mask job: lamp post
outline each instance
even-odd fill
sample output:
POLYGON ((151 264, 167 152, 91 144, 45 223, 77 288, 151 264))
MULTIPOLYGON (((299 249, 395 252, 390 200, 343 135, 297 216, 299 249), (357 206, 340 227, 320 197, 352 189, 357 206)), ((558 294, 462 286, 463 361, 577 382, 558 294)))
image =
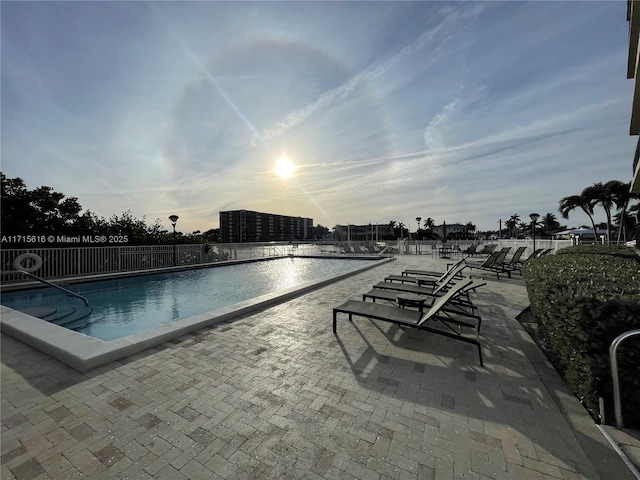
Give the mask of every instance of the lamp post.
POLYGON ((172 223, 173 231, 173 264, 175 267, 176 263, 176 224, 179 218, 177 215, 173 214, 168 217, 171 223, 172 223))
POLYGON ((529 215, 532 222, 533 238, 533 250, 535 253, 536 248, 535 237, 535 233, 536 223, 540 216, 538 213, 532 213, 529 215))
POLYGON ((420 223, 422 219, 421 217, 416 217, 417 226, 416 237, 416 254, 418 254, 418 234, 420 227, 420 223))

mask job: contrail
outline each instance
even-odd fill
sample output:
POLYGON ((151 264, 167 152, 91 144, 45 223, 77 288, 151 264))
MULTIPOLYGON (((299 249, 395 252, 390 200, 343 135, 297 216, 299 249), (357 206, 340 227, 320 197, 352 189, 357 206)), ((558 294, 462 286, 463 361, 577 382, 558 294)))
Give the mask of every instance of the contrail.
POLYGON ((263 135, 264 140, 268 141, 284 133, 293 127, 305 120, 317 110, 337 99, 346 97, 363 82, 373 80, 381 76, 410 54, 423 48, 430 43, 442 32, 449 31, 450 27, 458 21, 458 15, 447 15, 442 23, 431 30, 422 32, 412 44, 408 45, 382 63, 370 66, 341 85, 331 90, 322 93, 316 101, 301 108, 291 113, 281 122, 276 126, 265 131, 263 135))

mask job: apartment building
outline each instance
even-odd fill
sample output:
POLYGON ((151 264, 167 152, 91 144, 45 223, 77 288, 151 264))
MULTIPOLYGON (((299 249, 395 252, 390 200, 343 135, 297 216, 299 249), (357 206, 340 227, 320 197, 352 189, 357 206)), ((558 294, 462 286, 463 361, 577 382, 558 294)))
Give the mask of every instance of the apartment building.
POLYGON ((245 210, 235 210, 231 211, 224 211, 219 213, 221 242, 226 243, 260 242, 306 240, 312 239, 313 220, 309 218, 296 217, 245 210))

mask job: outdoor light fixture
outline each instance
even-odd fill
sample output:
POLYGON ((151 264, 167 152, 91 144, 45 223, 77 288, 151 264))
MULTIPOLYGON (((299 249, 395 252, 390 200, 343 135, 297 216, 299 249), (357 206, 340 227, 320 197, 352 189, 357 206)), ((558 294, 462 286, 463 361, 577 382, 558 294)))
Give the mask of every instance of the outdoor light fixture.
POLYGON ((173 229, 173 264, 175 267, 176 263, 176 224, 179 218, 178 215, 173 214, 168 217, 172 225, 173 229))
POLYGON ((416 237, 416 254, 418 254, 418 234, 420 227, 421 217, 416 217, 417 226, 416 237))
POLYGON ((535 253, 536 248, 535 237, 535 233, 536 223, 540 216, 538 213, 532 213, 529 215, 532 222, 533 238, 533 250, 535 253))

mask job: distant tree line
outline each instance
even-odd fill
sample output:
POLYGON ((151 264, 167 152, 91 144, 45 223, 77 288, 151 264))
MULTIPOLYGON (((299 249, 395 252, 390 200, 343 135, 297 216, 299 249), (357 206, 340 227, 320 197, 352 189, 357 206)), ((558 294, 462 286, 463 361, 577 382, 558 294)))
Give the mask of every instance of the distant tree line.
MULTIPOLYGON (((159 218, 149 225, 145 217, 135 218, 129 210, 109 218, 99 217, 88 209, 84 212, 76 197, 68 197, 48 186, 43 186, 30 190, 21 178, 8 178, 0 171, 2 207, 0 211, 0 233, 3 248, 16 248, 32 245, 58 247, 71 245, 57 241, 58 237, 80 237, 81 240, 98 236, 127 238, 127 245, 173 244, 173 232, 163 228, 159 218)), ((559 211, 566 220, 570 212, 579 208, 589 217, 595 231, 594 210, 599 205, 605 210, 607 234, 610 241, 613 230, 617 228, 617 240, 626 239, 633 230, 639 210, 640 195, 630 193, 630 184, 612 180, 605 183, 596 183, 586 188, 579 194, 562 198, 559 203, 559 211)), ((197 230, 188 234, 176 231, 175 243, 217 243, 220 239, 220 229, 210 229, 204 232, 197 230)), ((528 218, 523 219, 516 213, 506 220, 504 234, 514 238, 532 234, 532 225, 528 218)), ((540 217, 536 225, 536 235, 548 236, 567 227, 560 224, 554 214, 550 212, 540 217)), ((437 240, 441 237, 433 231, 436 226, 434 218, 428 217, 418 227, 416 234, 418 240, 437 240)), ((473 222, 468 222, 463 232, 448 234, 449 238, 468 239, 497 232, 478 232, 473 222)), ((393 236, 382 240, 392 240, 409 237, 409 230, 404 223, 392 220, 388 223, 393 236)), ((313 238, 319 240, 331 231, 326 227, 317 224, 312 231, 313 238)))
MULTIPOLYGON (((160 218, 148 225, 145 216, 141 219, 134 217, 130 211, 126 211, 119 215, 113 215, 108 219, 98 216, 89 210, 84 211, 76 197, 68 197, 48 186, 44 186, 29 190, 21 178, 9 178, 0 172, 2 207, 0 213, 0 233, 3 248, 23 247, 29 245, 34 246, 63 247, 72 245, 58 239, 65 237, 80 238, 79 244, 96 243, 103 245, 125 244, 130 245, 173 244, 173 232, 162 228, 160 218), (126 237, 127 242, 87 242, 82 240, 98 237, 121 239, 126 237)), ((176 232, 175 243, 211 243, 219 241, 219 229, 211 229, 204 232, 197 230, 189 234, 176 232)))

